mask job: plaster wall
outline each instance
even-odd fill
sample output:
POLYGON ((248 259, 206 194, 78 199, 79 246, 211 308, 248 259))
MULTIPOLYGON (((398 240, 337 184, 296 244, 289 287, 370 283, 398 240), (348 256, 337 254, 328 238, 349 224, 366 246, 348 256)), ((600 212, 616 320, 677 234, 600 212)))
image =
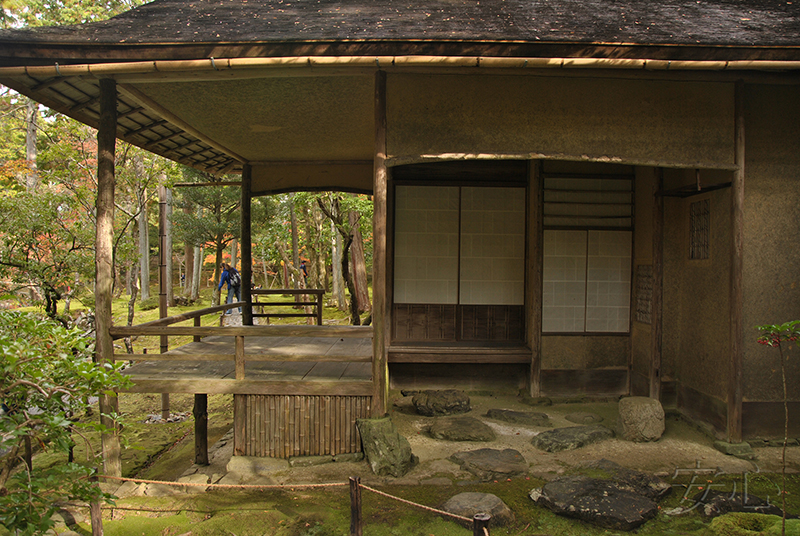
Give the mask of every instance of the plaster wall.
MULTIPOLYGON (((745 401, 782 401, 779 351, 756 344, 756 325, 781 323, 800 319, 800 248, 796 245, 800 231, 800 205, 796 196, 800 190, 800 86, 747 85, 746 89, 745 120, 746 136, 744 192, 744 329, 743 396, 745 401)), ((800 400, 800 349, 793 347, 787 360, 789 399, 800 400)))
POLYGON ((401 163, 420 160, 427 156, 457 157, 486 155, 597 161, 693 167, 731 167, 733 160, 733 85, 723 83, 605 78, 593 77, 518 75, 465 75, 390 74, 387 81, 388 147, 390 162, 401 163))
POLYGON ((628 333, 618 335, 582 335, 578 336, 564 335, 543 335, 542 340, 542 369, 555 370, 583 370, 614 367, 627 367, 630 350, 628 333))
MULTIPOLYGON (((684 198, 666 197, 664 201, 664 269, 663 292, 662 353, 663 375, 674 377, 680 386, 719 400, 727 400, 727 374, 730 357, 730 254, 731 244, 730 206, 731 194, 729 187, 684 198), (710 218, 709 259, 689 259, 690 243, 690 204, 709 199, 710 218)), ((696 179, 694 170, 665 170, 665 189, 693 183, 696 179)), ((700 174, 702 184, 714 184, 724 180, 720 172, 704 171, 700 174)))
MULTIPOLYGON (((647 382, 649 377, 651 357, 651 324, 637 321, 636 309, 638 281, 638 272, 637 267, 641 265, 653 267, 653 224, 654 188, 656 169, 648 167, 637 167, 635 189, 634 261, 633 266, 634 273, 632 298, 631 323, 631 387, 634 395, 649 395, 649 386, 647 382), (648 390, 642 392, 643 387, 648 390)), ((662 362, 662 380, 664 377, 664 367, 662 362)))

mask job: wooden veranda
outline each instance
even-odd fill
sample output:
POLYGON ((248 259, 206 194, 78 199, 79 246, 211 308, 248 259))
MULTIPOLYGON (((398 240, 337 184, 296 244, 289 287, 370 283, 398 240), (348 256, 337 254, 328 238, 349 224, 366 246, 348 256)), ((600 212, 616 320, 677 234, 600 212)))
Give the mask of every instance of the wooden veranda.
POLYGON ((200 464, 207 455, 206 400, 208 394, 234 394, 234 453, 240 455, 280 457, 352 453, 362 450, 355 420, 371 416, 376 385, 373 371, 372 327, 285 325, 200 326, 200 317, 217 314, 247 303, 238 302, 165 318, 137 326, 111 328, 112 337, 159 336, 162 341, 162 354, 115 354, 115 360, 130 360, 133 364, 124 371, 133 382, 130 392, 155 393, 191 393, 195 395, 195 431, 197 459, 200 464), (170 350, 169 337, 191 337, 193 341, 170 350), (191 321, 195 325, 179 325, 191 321))

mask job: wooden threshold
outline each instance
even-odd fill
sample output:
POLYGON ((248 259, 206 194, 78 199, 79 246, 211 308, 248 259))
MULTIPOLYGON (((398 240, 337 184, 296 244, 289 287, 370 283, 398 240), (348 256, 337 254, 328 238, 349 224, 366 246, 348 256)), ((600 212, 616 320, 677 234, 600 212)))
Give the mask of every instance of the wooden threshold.
POLYGON ((510 363, 530 363, 532 352, 528 347, 430 347, 394 346, 389 348, 388 357, 390 363, 483 363, 487 364, 510 363))

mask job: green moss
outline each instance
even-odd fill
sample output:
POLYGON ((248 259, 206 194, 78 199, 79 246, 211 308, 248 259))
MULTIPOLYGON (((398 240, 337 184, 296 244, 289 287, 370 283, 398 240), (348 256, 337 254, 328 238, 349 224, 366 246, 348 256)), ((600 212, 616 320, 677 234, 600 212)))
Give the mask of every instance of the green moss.
MULTIPOLYGON (((709 536, 765 536, 780 535, 782 531, 782 520, 778 516, 750 513, 730 513, 711 520, 708 532, 709 536)), ((785 535, 796 536, 800 535, 800 520, 787 520, 785 535)))

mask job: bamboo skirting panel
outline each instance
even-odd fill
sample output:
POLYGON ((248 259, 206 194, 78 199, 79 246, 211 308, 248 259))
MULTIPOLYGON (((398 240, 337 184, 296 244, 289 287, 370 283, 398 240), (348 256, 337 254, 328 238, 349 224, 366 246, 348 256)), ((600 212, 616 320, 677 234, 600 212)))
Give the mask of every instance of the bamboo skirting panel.
POLYGON ((361 452, 361 439, 356 426, 356 419, 370 417, 371 396, 323 396, 247 395, 243 451, 246 456, 286 458, 293 456, 331 455, 361 452))

